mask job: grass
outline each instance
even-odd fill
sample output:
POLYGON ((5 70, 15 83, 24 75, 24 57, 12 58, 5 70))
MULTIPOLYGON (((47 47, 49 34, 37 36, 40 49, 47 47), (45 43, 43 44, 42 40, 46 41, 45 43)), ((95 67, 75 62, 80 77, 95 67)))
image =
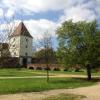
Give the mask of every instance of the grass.
POLYGON ((61 95, 52 96, 48 97, 42 100, 80 100, 86 97, 84 96, 79 96, 71 94, 59 94, 61 95))
POLYGON ((46 78, 37 78, 31 79, 27 78, 29 79, 0 79, 0 94, 9 94, 13 93, 28 92, 35 92, 47 90, 56 89, 62 89, 75 88, 80 87, 87 86, 95 84, 95 82, 93 81, 88 81, 84 79, 67 78, 50 78, 50 82, 48 83, 46 82, 46 78))
POLYGON ((50 73, 57 74, 66 74, 79 75, 86 75, 86 72, 77 72, 71 71, 73 72, 69 71, 50 71, 50 73))
MULTIPOLYGON (((46 75, 46 71, 42 71, 41 69, 41 71, 37 70, 39 71, 35 70, 21 69, 0 69, 0 77, 18 77, 31 76, 45 76, 46 75)), ((63 74, 67 75, 65 74, 78 75, 86 75, 86 72, 75 72, 61 71, 49 71, 50 75, 54 75, 63 74)), ((97 75, 100 76, 100 72, 93 72, 92 75, 97 76, 97 75)))
POLYGON ((45 73, 41 73, 37 71, 37 72, 32 70, 22 69, 0 69, 0 77, 18 77, 31 76, 43 76, 47 74, 45 73))

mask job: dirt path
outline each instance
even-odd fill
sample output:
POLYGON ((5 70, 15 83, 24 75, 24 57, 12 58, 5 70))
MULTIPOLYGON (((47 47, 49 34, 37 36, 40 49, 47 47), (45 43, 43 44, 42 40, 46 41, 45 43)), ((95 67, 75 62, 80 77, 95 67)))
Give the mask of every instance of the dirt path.
POLYGON ((78 95, 83 95, 87 97, 88 98, 83 99, 86 100, 100 100, 100 83, 99 83, 96 85, 87 87, 83 87, 74 89, 63 89, 53 90, 41 92, 36 92, 28 93, 14 94, 10 95, 12 94, 6 95, 0 95, 0 100, 40 100, 46 97, 54 95, 57 95, 61 93, 67 93, 65 94, 70 93, 78 95))
MULTIPOLYGON (((66 74, 68 75, 62 74, 58 74, 60 75, 52 75, 49 77, 53 78, 60 77, 58 78, 63 77, 69 77, 72 78, 70 77, 75 78, 86 78, 88 76, 84 75, 76 75, 66 74)), ((29 78, 46 78, 48 76, 24 76, 20 77, 19 75, 19 77, 13 76, 15 77, 10 76, 12 77, 8 76, 10 77, 0 77, 0 79, 16 79, 29 78)), ((100 78, 100 76, 91 76, 94 78, 100 78)))
MULTIPOLYGON (((0 77, 0 79, 16 79, 29 78, 46 78, 48 76, 28 76, 18 77, 14 76, 16 77, 0 77)), ((61 74, 57 75, 52 75, 50 76, 51 78, 60 77, 58 78, 63 77, 76 77, 85 78, 87 76, 85 75, 68 75, 61 74)), ((100 77, 99 75, 98 77, 100 77)))

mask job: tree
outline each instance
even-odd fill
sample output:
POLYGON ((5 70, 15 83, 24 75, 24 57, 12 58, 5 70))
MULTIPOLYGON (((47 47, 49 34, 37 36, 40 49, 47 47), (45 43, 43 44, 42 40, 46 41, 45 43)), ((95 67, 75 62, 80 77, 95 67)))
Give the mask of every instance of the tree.
MULTIPOLYGON (((45 49, 44 48, 36 52, 35 51, 33 55, 34 57, 38 62, 39 63, 45 63, 45 49)), ((56 62, 55 59, 55 50, 54 52, 53 48, 48 48, 47 52, 50 52, 48 54, 48 58, 50 63, 55 63, 56 62)))
POLYGON ((15 27, 14 18, 12 17, 13 18, 9 18, 5 17, 5 14, 2 18, 2 20, 0 20, 0 25, 1 23, 0 28, 0 60, 1 58, 0 66, 2 67, 6 66, 4 65, 9 62, 8 58, 11 56, 10 54, 10 50, 9 52, 10 44, 9 46, 10 42, 9 40, 11 40, 9 38, 12 33, 13 32, 15 27))
POLYGON ((47 71, 47 82, 49 82, 49 69, 52 62, 51 63, 51 59, 53 59, 54 53, 53 54, 52 41, 52 37, 49 33, 48 35, 48 31, 47 33, 44 33, 41 40, 39 42, 39 47, 41 47, 42 48, 40 54, 38 56, 42 57, 42 59, 44 59, 47 71), (41 54, 41 52, 42 52, 42 53, 41 54))
POLYGON ((100 52, 100 32, 97 28, 97 24, 96 21, 88 22, 84 22, 86 21, 74 23, 70 20, 71 21, 67 21, 63 23, 61 27, 58 28, 56 34, 57 32, 58 38, 58 43, 59 45, 57 53, 58 57, 58 61, 65 66, 76 66, 77 64, 82 67, 85 66, 87 69, 88 80, 91 80, 91 68, 96 65, 97 62, 98 66, 100 65, 99 63, 100 61, 100 56, 99 58, 100 52))

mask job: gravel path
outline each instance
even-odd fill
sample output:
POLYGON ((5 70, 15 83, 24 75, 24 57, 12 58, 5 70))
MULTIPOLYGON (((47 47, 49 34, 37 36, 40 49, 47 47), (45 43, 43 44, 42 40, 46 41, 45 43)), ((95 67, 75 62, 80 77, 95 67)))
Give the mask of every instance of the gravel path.
POLYGON ((41 92, 37 92, 27 93, 14 94, 4 95, 0 95, 0 100, 40 100, 46 97, 54 95, 57 95, 61 93, 67 93, 65 94, 69 93, 79 95, 83 95, 87 97, 88 98, 83 99, 86 100, 100 100, 100 83, 99 83, 96 85, 87 87, 83 87, 74 89, 63 89, 53 90, 41 92))
MULTIPOLYGON (((60 75, 50 75, 51 79, 52 78, 60 77, 58 78, 63 77, 69 77, 72 78, 70 77, 75 78, 86 78, 88 76, 84 75, 76 75, 66 74, 68 75, 62 74, 58 74, 60 75)), ((18 77, 14 76, 16 77, 10 76, 12 77, 8 76, 10 77, 0 77, 0 79, 17 79, 30 78, 46 78, 48 76, 25 76, 19 77, 21 76, 18 77)), ((100 78, 100 76, 92 76, 92 78, 100 78)))

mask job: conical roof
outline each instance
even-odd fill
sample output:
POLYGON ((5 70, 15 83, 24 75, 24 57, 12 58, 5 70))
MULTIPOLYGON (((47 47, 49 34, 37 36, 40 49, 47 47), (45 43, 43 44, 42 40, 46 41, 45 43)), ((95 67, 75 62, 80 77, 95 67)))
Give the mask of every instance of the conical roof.
POLYGON ((33 38, 27 29, 23 22, 22 21, 11 35, 11 37, 16 36, 21 36, 19 35, 26 36, 32 38, 33 38))

